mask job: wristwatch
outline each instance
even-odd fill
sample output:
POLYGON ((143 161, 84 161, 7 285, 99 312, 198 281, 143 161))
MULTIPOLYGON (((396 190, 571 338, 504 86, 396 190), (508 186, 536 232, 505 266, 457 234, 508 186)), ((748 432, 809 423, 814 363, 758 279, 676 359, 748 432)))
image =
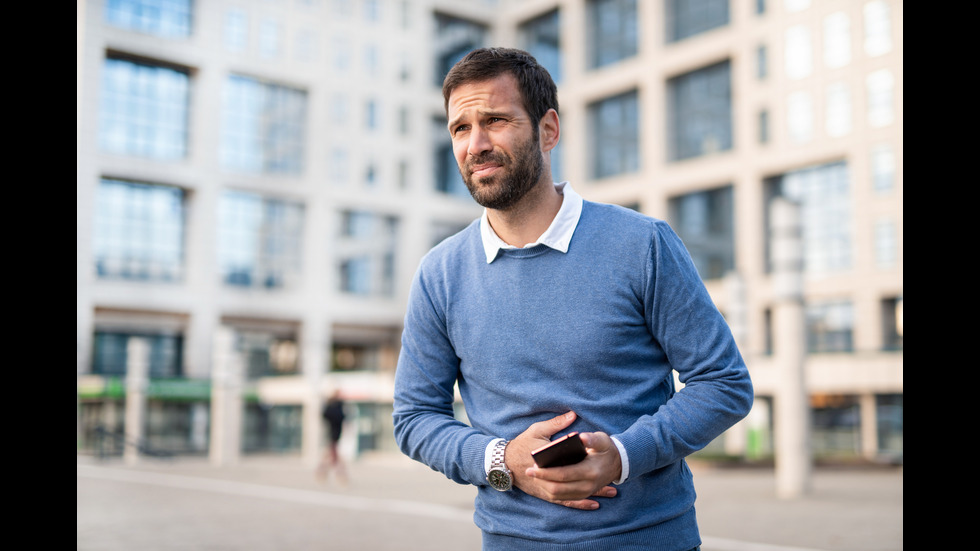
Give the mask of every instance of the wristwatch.
POLYGON ((491 487, 501 492, 508 491, 512 488, 513 481, 511 472, 506 466, 504 460, 504 454, 508 441, 502 440, 496 443, 491 453, 491 461, 490 468, 487 475, 487 480, 491 487))

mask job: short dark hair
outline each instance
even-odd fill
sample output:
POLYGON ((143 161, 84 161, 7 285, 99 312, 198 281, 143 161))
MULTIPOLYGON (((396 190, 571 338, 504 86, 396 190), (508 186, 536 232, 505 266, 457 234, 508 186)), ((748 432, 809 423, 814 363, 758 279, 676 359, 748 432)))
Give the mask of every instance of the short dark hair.
POLYGON ((549 109, 558 110, 557 87, 547 70, 528 52, 518 49, 493 47, 481 48, 471 51, 453 66, 445 77, 443 85, 443 95, 447 114, 450 95, 454 89, 464 84, 487 81, 506 73, 513 75, 517 81, 520 94, 526 111, 533 121, 539 122, 549 109))

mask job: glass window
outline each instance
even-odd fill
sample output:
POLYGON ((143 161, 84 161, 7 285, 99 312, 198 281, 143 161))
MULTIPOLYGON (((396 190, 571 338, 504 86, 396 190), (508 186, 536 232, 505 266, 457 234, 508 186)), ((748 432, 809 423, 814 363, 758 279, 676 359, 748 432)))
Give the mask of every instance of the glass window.
POLYGON ((436 171, 436 191, 462 198, 472 198, 461 177, 447 129, 447 121, 442 118, 433 118, 434 152, 434 163, 436 171))
POLYGON ((186 37, 190 35, 191 21, 191 0, 105 0, 105 17, 107 22, 112 25, 144 33, 167 37, 186 37))
POLYGON ((881 300, 881 311, 883 340, 882 344, 884 350, 899 350, 903 349, 903 297, 889 297, 881 300))
POLYGON ((875 146, 872 150, 872 157, 871 162, 873 189, 879 193, 888 193, 893 190, 895 183, 896 164, 894 152, 890 144, 884 143, 875 146))
POLYGON ((885 270, 894 268, 897 264, 898 243, 897 234, 897 229, 895 221, 890 218, 881 218, 875 221, 874 228, 874 246, 876 267, 885 270))
POLYGON ((756 75, 759 80, 765 80, 768 76, 769 70, 768 49, 766 45, 759 45, 756 50, 756 75))
POLYGON ((154 281, 177 281, 182 278, 184 258, 184 221, 185 217, 184 192, 178 188, 107 179, 102 179, 97 192, 93 242, 96 271, 99 277, 154 281))
POLYGON ((185 157, 187 148, 189 77, 186 72, 172 68, 152 65, 123 59, 107 58, 104 63, 101 107, 100 112, 100 144, 103 150, 113 153, 146 157, 162 160, 171 160, 185 157))
POLYGON ((767 193, 770 200, 775 196, 784 196, 799 203, 801 207, 801 221, 803 233, 804 269, 806 277, 818 277, 829 273, 847 270, 852 266, 852 210, 848 167, 843 161, 798 170, 767 180, 767 193))
POLYGON ((881 69, 873 72, 866 77, 868 116, 868 122, 873 127, 883 127, 892 123, 894 119, 893 105, 894 77, 888 69, 881 69))
POLYGON ((808 351, 812 353, 841 352, 853 352, 853 339, 854 317, 853 308, 851 302, 846 300, 838 300, 807 305, 805 309, 808 351))
POLYGON ((825 17, 823 23, 823 56, 824 64, 830 68, 839 68, 847 65, 851 59, 851 48, 850 21, 848 15, 844 12, 835 12, 825 17))
POLYGON ((364 211, 345 211, 342 215, 337 250, 340 286, 341 292, 355 295, 389 297, 394 294, 396 246, 397 242, 398 218, 364 211))
POLYGON ((219 265, 223 281, 229 285, 241 287, 280 288, 291 286, 299 276, 301 263, 303 219, 303 205, 264 197, 257 194, 228 190, 221 198, 218 229, 219 265))
POLYGON ((850 91, 846 83, 840 82, 829 85, 826 90, 825 121, 825 129, 828 135, 832 137, 839 137, 850 133, 852 126, 852 115, 850 91))
POLYGON ((784 59, 785 63, 784 68, 786 76, 793 81, 809 77, 813 68, 813 58, 810 28, 804 25, 795 25, 786 29, 784 37, 785 44, 784 59))
POLYGON ((636 91, 633 91, 599 101, 589 106, 588 111, 592 144, 592 178, 602 178, 635 171, 639 169, 639 140, 640 136, 638 95, 636 91))
POLYGON ((225 18, 224 33, 224 42, 226 49, 232 52, 241 52, 246 50, 248 42, 248 17, 244 10, 237 8, 232 8, 227 11, 225 18))
POLYGON ((244 363, 245 376, 248 380, 262 377, 286 375, 294 375, 299 372, 298 349, 296 338, 292 332, 274 331, 266 331, 258 329, 243 329, 237 331, 236 349, 242 356, 244 363))
POLYGON ((809 91, 802 90, 791 93, 787 98, 787 123, 789 136, 792 141, 796 143, 806 143, 813 139, 814 127, 813 102, 809 91))
POLYGON ((561 58, 560 24, 559 11, 555 10, 531 20, 521 25, 520 30, 524 47, 541 65, 547 69, 555 83, 561 82, 561 58))
POLYGON ((154 378, 177 378, 183 376, 182 355, 183 337, 178 334, 157 334, 99 330, 94 333, 93 350, 92 373, 104 375, 126 376, 129 359, 129 340, 135 338, 142 338, 147 342, 149 377, 154 378))
POLYGON ((875 0, 865 4, 863 9, 864 19, 864 45, 865 53, 870 56, 876 56, 885 54, 891 51, 892 47, 890 12, 888 4, 882 0, 875 0))
POLYGON ((267 58, 275 58, 279 56, 280 44, 280 35, 279 24, 276 20, 266 19, 261 22, 259 29, 259 52, 262 57, 267 58))
POLYGON ((587 52, 589 68, 598 68, 635 56, 638 51, 637 0, 590 0, 587 7, 588 13, 588 37, 587 52))
POLYGON ((441 14, 436 14, 437 33, 436 42, 436 62, 434 79, 437 86, 441 87, 444 79, 449 70, 464 56, 472 50, 484 45, 486 30, 484 26, 468 21, 441 14))
POLYGON ((669 200, 669 212, 671 224, 688 249, 702 279, 714 279, 722 277, 734 268, 734 244, 732 187, 726 187, 683 195, 669 200))
POLYGON ((769 111, 766 109, 761 109, 758 113, 758 141, 762 144, 768 143, 770 138, 770 132, 769 111))
POLYGON ((667 23, 666 36, 668 42, 677 41, 729 24, 729 0, 666 0, 665 5, 667 10, 666 19, 667 23))
POLYGON ((256 173, 280 173, 297 174, 302 172, 307 104, 307 95, 305 91, 265 82, 239 75, 231 75, 226 83, 223 104, 223 121, 221 151, 223 165, 227 168, 256 173))
POLYGON ((670 122, 669 159, 679 160, 732 149, 732 102, 730 61, 725 61, 670 79, 667 84, 670 122))

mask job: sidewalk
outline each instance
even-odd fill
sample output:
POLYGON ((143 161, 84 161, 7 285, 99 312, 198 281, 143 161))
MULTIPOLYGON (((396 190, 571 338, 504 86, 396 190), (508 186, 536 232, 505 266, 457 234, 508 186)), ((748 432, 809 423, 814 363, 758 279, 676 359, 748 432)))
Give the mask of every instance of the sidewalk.
MULTIPOLYGON (((296 457, 246 457, 237 466, 217 468, 200 458, 182 458, 166 461, 148 459, 131 468, 116 460, 102 462, 86 457, 77 458, 77 550, 258 549, 293 550, 315 549, 460 551, 480 549, 480 534, 471 521, 475 488, 457 485, 438 473, 396 454, 367 455, 350 465, 350 482, 344 486, 333 480, 320 484, 296 457)), ((891 551, 903 549, 903 469, 819 469, 814 473, 812 494, 797 500, 776 499, 772 469, 722 469, 694 463, 698 516, 706 551, 791 551, 808 550, 891 551)))

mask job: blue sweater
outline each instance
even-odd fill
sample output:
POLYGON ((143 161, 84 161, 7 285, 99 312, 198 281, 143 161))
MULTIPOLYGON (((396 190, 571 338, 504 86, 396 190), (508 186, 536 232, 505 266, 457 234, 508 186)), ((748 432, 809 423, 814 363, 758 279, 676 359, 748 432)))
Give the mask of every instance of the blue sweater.
POLYGON ((411 289, 395 383, 394 423, 396 440, 403 452, 459 483, 477 484, 475 523, 483 530, 485 549, 559 550, 626 549, 687 550, 701 543, 694 513, 695 494, 692 477, 683 457, 703 447, 748 413, 754 395, 748 373, 729 329, 707 293, 684 246, 667 224, 624 208, 586 201, 567 254, 542 246, 504 251, 489 265, 483 252, 478 221, 433 249, 421 262, 411 289), (620 439, 629 459, 629 476, 614 498, 602 499, 599 510, 580 511, 545 502, 515 489, 504 493, 490 489, 485 480, 484 451, 493 437, 512 439, 532 424, 571 410, 579 417, 567 431, 603 431, 620 439), (454 385, 458 383, 470 426, 453 418, 454 385), (672 373, 675 369, 685 386, 675 393, 672 373))

